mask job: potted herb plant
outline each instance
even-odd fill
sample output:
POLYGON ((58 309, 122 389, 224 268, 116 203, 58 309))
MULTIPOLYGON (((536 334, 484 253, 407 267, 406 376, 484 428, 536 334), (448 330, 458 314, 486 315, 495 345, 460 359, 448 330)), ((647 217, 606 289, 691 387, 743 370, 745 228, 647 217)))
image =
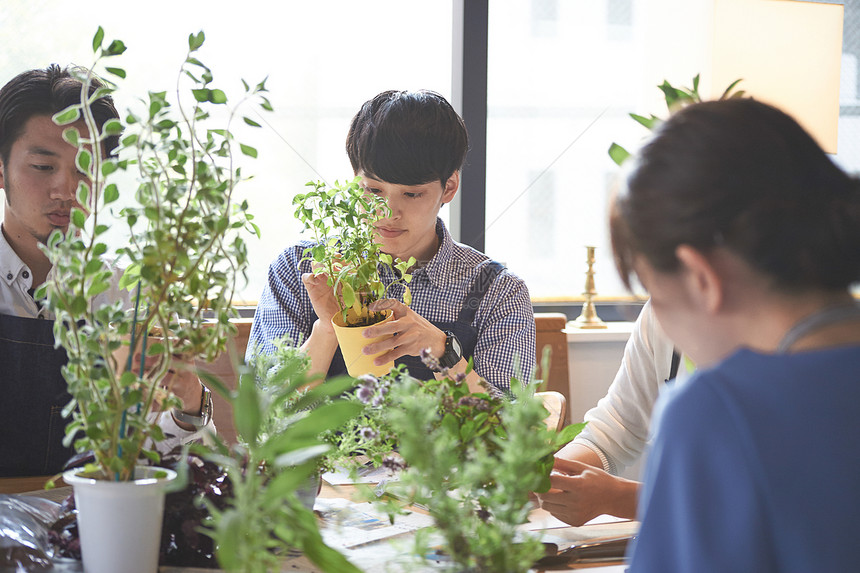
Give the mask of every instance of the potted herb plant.
POLYGON ((205 533, 215 539, 218 562, 225 570, 253 573, 277 570, 279 558, 289 549, 300 549, 309 560, 327 572, 358 573, 358 569, 341 554, 325 545, 319 531, 317 519, 312 510, 318 482, 317 470, 320 458, 328 454, 332 447, 320 437, 347 423, 361 410, 358 403, 337 398, 355 384, 353 379, 344 376, 310 388, 307 373, 309 362, 305 354, 290 344, 276 342, 274 354, 255 354, 250 365, 241 368, 237 390, 231 390, 216 379, 206 378, 232 405, 240 443, 230 448, 219 441, 204 455, 225 469, 229 478, 232 495, 223 509, 207 502, 211 517, 205 533), (313 484, 312 492, 307 490, 308 482, 313 484))
POLYGON ((412 280, 408 270, 415 264, 414 256, 405 262, 381 251, 381 246, 377 243, 374 222, 389 215, 389 208, 383 199, 365 192, 360 183, 360 176, 348 182, 337 182, 331 187, 320 181, 307 183, 314 190, 294 196, 295 216, 313 234, 314 244, 305 251, 305 259, 312 261, 314 274, 326 274, 341 311, 331 318, 349 374, 356 377, 364 374, 383 375, 391 369, 393 362, 376 367, 373 362, 377 355, 362 355, 362 348, 376 339, 365 339, 360 331, 364 328, 392 318, 392 310, 377 312, 368 309, 372 302, 385 298, 391 285, 399 283, 404 285, 404 304, 410 304, 411 296, 407 284, 412 280), (386 266, 395 271, 398 278, 386 287, 380 276, 380 266, 386 266))
MULTIPOLYGON (((657 87, 663 92, 667 108, 670 114, 687 105, 703 101, 698 90, 700 77, 698 73, 692 80, 692 88, 681 87, 677 88, 673 86, 667 81, 657 87)), ((613 142, 608 151, 611 159, 619 166, 631 155, 626 149, 613 142)), ((663 120, 652 114, 647 117, 630 112, 631 118, 645 127, 649 130, 656 128, 663 120)), ((726 99, 739 98, 745 95, 745 90, 735 90, 741 79, 733 81, 724 91, 719 99, 726 99)))
MULTIPOLYGON (((66 443, 73 443, 76 451, 92 451, 94 462, 81 469, 67 472, 63 478, 74 485, 85 569, 90 572, 139 571, 150 573, 156 570, 165 481, 174 476, 170 471, 143 466, 142 461, 159 462, 156 445, 166 437, 156 419, 180 401, 161 387, 169 368, 188 363, 193 356, 208 360, 221 351, 233 330, 231 301, 236 282, 246 264, 246 250, 239 232, 253 227, 245 203, 234 203, 233 192, 242 175, 233 162, 236 143, 228 127, 237 110, 230 111, 226 126, 208 127, 213 108, 227 104, 226 94, 212 85, 212 73, 195 55, 204 42, 204 33, 191 34, 179 78, 190 83, 190 105, 177 90, 178 101, 172 103, 165 92, 149 92, 142 112, 129 111, 125 125, 115 118, 99 128, 90 109, 92 102, 113 92, 115 86, 102 80, 102 87, 91 90, 96 67, 126 51, 119 39, 106 44, 100 27, 92 40, 97 62, 82 78, 81 101, 53 116, 56 124, 66 126, 62 137, 77 148, 76 165, 85 178, 77 190, 77 202, 85 208, 72 208, 68 231, 53 233, 46 248, 54 269, 42 292, 55 316, 55 337, 69 357, 63 372, 73 399, 65 411, 71 418, 66 430, 66 443), (117 271, 111 257, 124 258, 128 263, 118 285, 131 291, 131 310, 121 300, 96 306, 93 297, 108 290, 117 271), (140 180, 132 201, 119 210, 120 188, 115 176, 128 169, 140 180), (112 252, 105 237, 108 230, 119 223, 129 227, 130 241, 112 252), (103 153, 105 138, 122 135, 119 156, 110 158, 103 153), (130 369, 134 354, 144 355, 140 368, 130 369), (127 359, 118 364, 117 354, 125 343, 127 359), (156 329, 164 335, 154 340, 145 335, 156 329), (139 490, 155 489, 140 501, 139 490), (95 526, 108 537, 99 540, 95 526), (147 518, 133 513, 152 510, 147 518)), ((246 98, 259 98, 261 107, 269 109, 264 82, 254 87, 244 84, 246 98)), ((103 72, 119 79, 126 76, 124 69, 106 64, 103 72)), ((243 154, 256 156, 254 148, 238 143, 243 154)))

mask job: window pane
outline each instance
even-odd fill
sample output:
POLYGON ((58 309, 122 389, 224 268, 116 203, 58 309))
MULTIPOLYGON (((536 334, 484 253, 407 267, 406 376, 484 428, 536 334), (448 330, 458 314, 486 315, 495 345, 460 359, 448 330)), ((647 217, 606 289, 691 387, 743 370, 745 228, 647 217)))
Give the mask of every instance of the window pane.
MULTIPOLYGON (((618 169, 608 156, 607 149, 615 141, 633 153, 649 132, 628 118, 628 112, 666 116, 665 106, 654 108, 660 97, 655 86, 642 87, 646 60, 645 28, 649 19, 667 16, 647 13, 650 3, 627 0, 599 0, 575 2, 552 0, 524 0, 513 3, 490 3, 489 26, 487 204, 486 249, 491 256, 503 261, 524 278, 534 299, 568 299, 582 295, 584 284, 586 245, 596 245, 596 287, 600 296, 628 296, 614 269, 607 231, 607 203, 618 169)), ((838 155, 833 158, 849 171, 860 172, 860 8, 860 0, 846 0, 844 29, 838 155)), ((670 71, 673 61, 661 63, 670 71)), ((692 77, 682 84, 689 87, 692 77)))
POLYGON ((240 198, 247 198, 262 232, 262 240, 248 238, 251 263, 248 285, 237 294, 239 299, 256 301, 265 283, 268 264, 287 245, 298 240, 300 228, 293 219, 292 198, 311 179, 351 179, 352 171, 343 147, 350 119, 362 103, 385 89, 432 89, 451 98, 452 3, 448 1, 425 2, 328 0, 311 2, 274 2, 261 0, 192 2, 152 0, 128 10, 109 0, 86 0, 72 4, 62 0, 4 0, 0 18, 0 37, 5 39, 0 55, 0 85, 25 69, 46 67, 49 63, 89 65, 92 61, 91 40, 98 25, 104 26, 107 38, 122 38, 129 50, 116 62, 130 74, 116 98, 120 112, 148 91, 172 90, 187 47, 187 36, 203 28, 207 39, 199 58, 213 69, 216 83, 238 102, 242 78, 255 83, 266 77, 275 113, 252 118, 267 123, 262 131, 238 126, 239 137, 259 150, 259 160, 247 161, 246 172, 256 177, 239 185, 240 198))
POLYGON ((642 41, 636 35, 637 3, 624 0, 605 0, 585 2, 560 2, 556 0, 533 0, 508 4, 490 3, 488 91, 488 160, 487 251, 525 278, 534 299, 580 296, 585 285, 586 245, 597 246, 596 283, 599 295, 626 295, 613 268, 606 227, 606 211, 611 180, 617 169, 606 152, 613 140, 630 148, 647 133, 626 115, 643 99, 634 89, 641 66, 642 41))

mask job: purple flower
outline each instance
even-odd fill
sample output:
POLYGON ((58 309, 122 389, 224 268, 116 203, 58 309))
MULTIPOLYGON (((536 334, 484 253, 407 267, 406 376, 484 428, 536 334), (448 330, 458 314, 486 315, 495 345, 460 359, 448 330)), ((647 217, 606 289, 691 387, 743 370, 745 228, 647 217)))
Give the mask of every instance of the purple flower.
POLYGON ((376 388, 379 382, 379 380, 374 376, 370 374, 365 374, 357 378, 361 386, 372 388, 376 388))
POLYGON ((356 392, 357 398, 364 404, 368 404, 371 400, 375 394, 374 389, 368 386, 361 385, 356 392))
POLYGON ((462 383, 466 378, 466 374, 463 372, 461 372, 454 375, 454 381, 458 383, 462 383))
POLYGON ((400 459, 394 456, 386 456, 382 462, 382 466, 387 469, 391 471, 396 471, 404 469, 406 466, 404 462, 400 459))
POLYGON ((433 356, 428 347, 420 351, 420 357, 425 366, 426 366, 431 370, 436 371, 440 371, 440 366, 439 362, 437 358, 433 356))
POLYGON ((370 427, 363 427, 360 431, 360 435, 363 440, 368 441, 375 439, 379 434, 370 427))
POLYGON ((463 396, 458 402, 458 406, 461 406, 473 408, 478 411, 489 411, 491 408, 490 404, 486 400, 472 396, 463 396))

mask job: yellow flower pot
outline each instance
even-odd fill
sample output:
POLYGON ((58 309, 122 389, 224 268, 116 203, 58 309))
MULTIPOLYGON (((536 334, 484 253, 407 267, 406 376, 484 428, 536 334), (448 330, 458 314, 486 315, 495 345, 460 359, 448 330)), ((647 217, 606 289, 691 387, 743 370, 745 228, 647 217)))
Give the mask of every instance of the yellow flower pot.
MULTIPOLYGON (((364 338, 363 331, 371 326, 347 326, 344 322, 341 313, 337 313, 332 318, 332 323, 349 375, 356 377, 366 374, 371 374, 375 376, 381 376, 387 374, 394 365, 394 361, 378 366, 374 364, 374 359, 383 353, 371 355, 365 355, 362 351, 366 345, 387 337, 364 338)), ((393 319, 393 310, 386 310, 384 319, 376 324, 384 323, 393 319)), ((348 319, 356 316, 351 308, 348 314, 348 319)))

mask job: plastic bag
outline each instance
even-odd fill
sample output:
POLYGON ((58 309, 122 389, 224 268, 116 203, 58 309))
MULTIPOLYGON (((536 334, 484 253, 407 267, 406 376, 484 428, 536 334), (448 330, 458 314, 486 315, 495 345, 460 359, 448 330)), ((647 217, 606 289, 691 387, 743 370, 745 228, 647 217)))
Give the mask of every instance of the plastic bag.
POLYGON ((60 504, 37 497, 0 494, 0 571, 50 571, 54 565, 51 559, 52 550, 48 540, 48 530, 60 515, 60 504))

